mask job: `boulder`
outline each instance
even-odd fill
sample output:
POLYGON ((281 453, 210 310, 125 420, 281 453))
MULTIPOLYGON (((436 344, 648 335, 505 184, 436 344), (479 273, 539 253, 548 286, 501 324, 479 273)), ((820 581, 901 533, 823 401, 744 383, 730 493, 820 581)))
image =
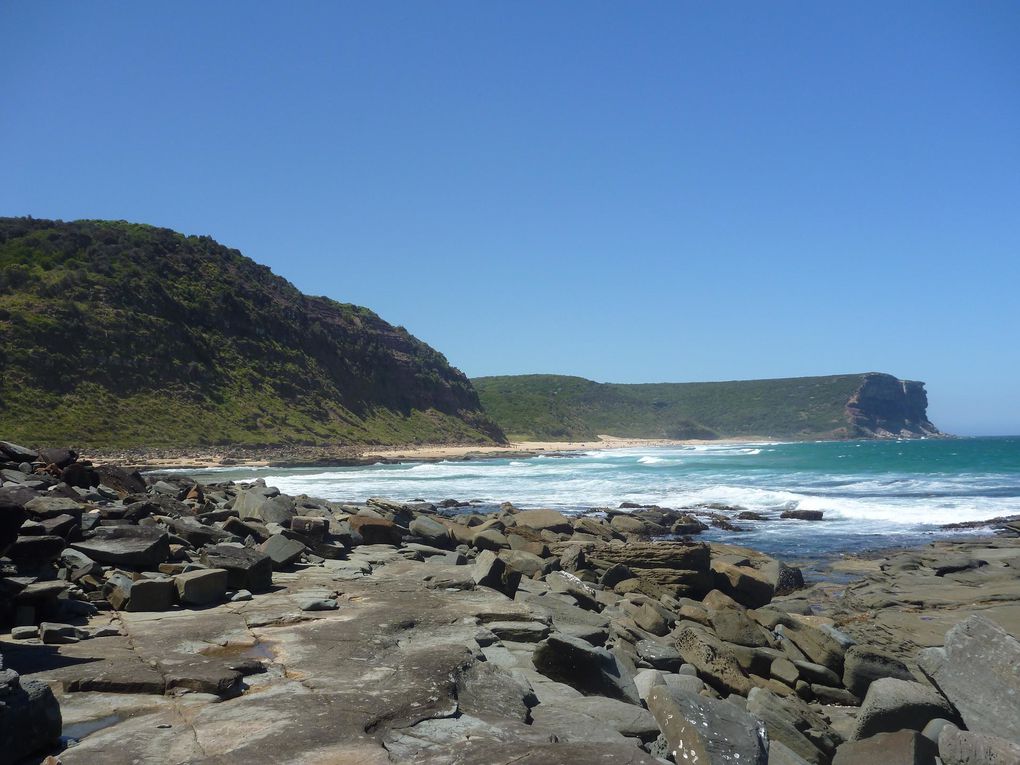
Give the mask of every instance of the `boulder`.
POLYGON ((173 532, 177 536, 183 539, 192 547, 196 549, 209 545, 234 539, 232 534, 204 524, 194 518, 188 517, 180 518, 167 518, 164 522, 173 532))
POLYGON ((738 762, 750 765, 768 765, 768 739, 764 725, 734 704, 678 690, 672 690, 662 685, 655 685, 650 689, 647 699, 648 707, 666 740, 674 762, 695 763, 706 765, 720 765, 738 762))
POLYGON ((713 560, 711 566, 714 576, 714 586, 729 595, 741 604, 750 608, 758 608, 768 604, 771 600, 775 593, 775 585, 767 575, 749 566, 737 565, 720 560, 713 560))
POLYGON ((856 740, 867 738, 880 733, 907 729, 921 731, 933 718, 959 719, 949 702, 936 691, 928 686, 919 683, 889 678, 880 678, 871 684, 863 702, 850 738, 856 740))
POLYGON ((160 528, 149 526, 102 526, 96 528, 84 541, 71 543, 70 547, 84 554, 94 561, 103 564, 146 570, 154 569, 169 558, 170 551, 168 534, 160 528))
POLYGON ((766 724, 771 740, 780 742, 796 756, 813 765, 828 765, 832 755, 842 739, 828 724, 823 717, 795 695, 779 696, 763 688, 755 687, 748 694, 746 707, 748 712, 766 724))
POLYGON ((20 529, 27 516, 26 512, 22 504, 6 497, 0 497, 0 555, 17 539, 20 529))
POLYGON ((1015 765, 1020 762, 1020 743, 996 736, 970 731, 962 731, 954 725, 945 725, 938 736, 938 753, 944 765, 1015 765))
POLYGON ((297 515, 292 498, 281 494, 270 496, 264 493, 271 490, 261 488, 240 491, 234 501, 233 507, 241 520, 254 520, 264 523, 276 523, 288 527, 292 519, 297 515))
POLYGON ((178 597, 182 604, 195 605, 207 605, 221 602, 224 598, 227 590, 228 576, 227 571, 220 569, 203 569, 179 574, 174 579, 178 597))
POLYGON ((479 554, 471 568, 471 576, 476 585, 488 587, 498 591, 510 598, 514 597, 521 579, 520 572, 512 571, 505 562, 493 552, 488 550, 479 554))
POLYGON ((176 588, 173 579, 166 577, 143 578, 136 580, 121 574, 112 577, 108 583, 107 599, 115 609, 132 612, 156 612, 169 610, 175 602, 176 588))
POLYGON ((504 560, 511 570, 519 572, 524 576, 531 577, 537 574, 549 573, 556 559, 546 560, 534 554, 521 550, 500 550, 499 557, 504 560))
POLYGON ((747 677, 733 653, 713 634, 702 628, 687 624, 672 633, 678 651, 685 661, 696 668, 700 677, 721 692, 747 695, 753 686, 751 680, 747 677))
POLYGON ((529 527, 538 530, 546 530, 558 533, 571 533, 573 529, 570 520, 560 512, 550 509, 522 510, 513 516, 514 525, 529 527))
POLYGON ((78 454, 69 448, 57 447, 39 449, 38 457, 40 461, 48 465, 52 464, 59 468, 65 468, 77 459, 78 454))
POLYGON ((636 642, 635 649, 640 660, 650 665, 657 670, 661 670, 669 672, 676 672, 683 663, 683 659, 677 650, 671 646, 660 642, 648 639, 644 639, 636 642))
POLYGON ((452 547, 452 540, 448 528, 441 523, 427 516, 420 515, 409 523, 409 531, 412 535, 423 539, 430 544, 442 548, 452 547))
POLYGON ((20 536, 6 549, 6 554, 12 561, 19 562, 31 561, 36 562, 46 562, 58 559, 65 548, 66 542, 62 536, 38 535, 36 536, 20 536))
POLYGON ((602 695, 636 704, 640 703, 633 677, 633 670, 617 655, 606 649, 596 647, 584 640, 559 633, 554 633, 538 644, 532 658, 535 668, 549 679, 566 684, 586 695, 602 695))
POLYGON ((781 513, 780 519, 793 519, 809 521, 822 521, 824 515, 823 511, 813 510, 786 510, 781 513))
POLYGON ((929 648, 919 653, 918 664, 923 672, 959 711, 968 730, 1002 737, 1020 744, 1020 643, 998 625, 984 617, 973 615, 952 628, 946 634, 944 648, 929 648))
POLYGON ((262 551, 231 544, 207 546, 202 552, 201 560, 204 565, 225 570, 228 577, 228 590, 247 590, 251 592, 262 592, 269 589, 272 584, 273 559, 262 551))
POLYGON ((10 442, 4 441, 0 441, 0 454, 2 454, 10 460, 14 462, 34 462, 38 457, 38 452, 32 449, 10 442))
POLYGON ((3 670, 2 656, 0 658, 0 753, 0 761, 13 763, 33 755, 56 749, 59 743, 62 729, 62 719, 59 705, 49 685, 45 681, 21 679, 15 671, 3 670))
POLYGON ((43 519, 68 514, 80 517, 84 509, 82 503, 66 497, 54 496, 40 496, 31 499, 24 504, 25 509, 32 518, 43 519))
POLYGON ((904 729, 893 732, 880 733, 872 737, 862 740, 847 741, 838 747, 831 765, 911 765, 934 765, 938 747, 915 730, 904 729))
POLYGON ((859 698, 864 698, 871 683, 880 678, 887 677, 910 681, 915 679, 903 662, 886 652, 870 646, 856 645, 847 649, 844 658, 844 668, 842 680, 844 687, 859 698))
POLYGON ((76 462, 69 465, 61 471, 61 480, 69 486, 86 489, 98 486, 100 482, 99 474, 95 470, 90 463, 76 462))
POLYGON ((399 545, 402 539, 403 533, 394 522, 387 519, 368 516, 356 515, 348 519, 352 531, 360 535, 365 545, 382 544, 399 545))
POLYGON ((260 547, 261 552, 271 561, 272 568, 276 570, 284 569, 294 563, 305 552, 305 545, 299 541, 291 539, 281 534, 276 534, 265 541, 260 547))
POLYGON ((568 711, 582 714, 595 719, 599 724, 627 737, 636 738, 646 743, 654 740, 659 735, 659 728, 655 719, 649 711, 640 706, 615 699, 598 696, 588 696, 579 698, 562 700, 555 706, 568 711))

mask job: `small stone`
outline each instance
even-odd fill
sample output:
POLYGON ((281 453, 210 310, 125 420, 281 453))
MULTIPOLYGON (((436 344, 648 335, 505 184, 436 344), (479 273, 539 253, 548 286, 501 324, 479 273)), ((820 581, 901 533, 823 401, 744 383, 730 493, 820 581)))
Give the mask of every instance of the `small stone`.
POLYGON ((253 600, 253 595, 250 591, 242 589, 235 592, 230 596, 230 602, 241 602, 253 600))
POLYGON ((326 611, 338 609, 338 602, 334 599, 309 599, 300 602, 299 606, 302 611, 326 611))
POLYGON ((39 637, 39 629, 35 626, 21 626, 12 628, 11 633, 12 640, 21 640, 34 639, 39 637))

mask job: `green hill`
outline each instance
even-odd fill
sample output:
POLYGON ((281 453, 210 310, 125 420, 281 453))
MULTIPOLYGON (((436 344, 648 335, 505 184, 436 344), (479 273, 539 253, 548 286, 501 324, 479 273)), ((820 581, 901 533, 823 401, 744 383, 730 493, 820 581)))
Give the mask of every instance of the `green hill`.
POLYGON ((377 443, 504 441, 501 431, 482 411, 471 383, 438 352, 365 308, 305 295, 268 269, 207 237, 185 236, 166 229, 121 222, 99 221, 64 222, 0 217, 0 437, 33 444, 66 443, 91 447, 377 443))
POLYGON ((486 410, 513 440, 591 440, 600 434, 640 438, 702 439, 745 437, 797 439, 928 435, 939 433, 926 416, 927 401, 923 383, 901 381, 889 374, 870 373, 834 376, 700 383, 621 384, 599 383, 577 377, 550 375, 483 377, 472 380, 486 410))

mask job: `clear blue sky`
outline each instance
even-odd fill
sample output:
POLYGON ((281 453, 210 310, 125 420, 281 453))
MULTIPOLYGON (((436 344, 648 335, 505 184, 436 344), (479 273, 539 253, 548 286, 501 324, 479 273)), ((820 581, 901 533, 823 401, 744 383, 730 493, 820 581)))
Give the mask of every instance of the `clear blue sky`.
POLYGON ((469 375, 559 372, 618 382, 715 380, 879 370, 928 382, 932 418, 958 434, 1020 431, 1020 2, 667 2, 139 3, 6 1, 0 4, 0 215, 131 219, 213 237, 264 263, 306 291, 368 306, 435 346, 469 375))

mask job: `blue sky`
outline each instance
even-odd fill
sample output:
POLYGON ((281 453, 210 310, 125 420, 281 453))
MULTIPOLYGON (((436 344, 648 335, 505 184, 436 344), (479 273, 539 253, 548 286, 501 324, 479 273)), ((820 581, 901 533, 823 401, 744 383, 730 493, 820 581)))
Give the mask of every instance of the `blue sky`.
POLYGON ((558 372, 617 382, 717 380, 879 370, 928 382, 932 419, 957 433, 1020 433, 1020 139, 1020 3, 917 2, 621 3, 597 2, 211 3, 7 2, 0 4, 0 214, 59 218, 118 218, 210 235, 274 269, 303 290, 370 307, 440 349, 468 375, 558 372))

